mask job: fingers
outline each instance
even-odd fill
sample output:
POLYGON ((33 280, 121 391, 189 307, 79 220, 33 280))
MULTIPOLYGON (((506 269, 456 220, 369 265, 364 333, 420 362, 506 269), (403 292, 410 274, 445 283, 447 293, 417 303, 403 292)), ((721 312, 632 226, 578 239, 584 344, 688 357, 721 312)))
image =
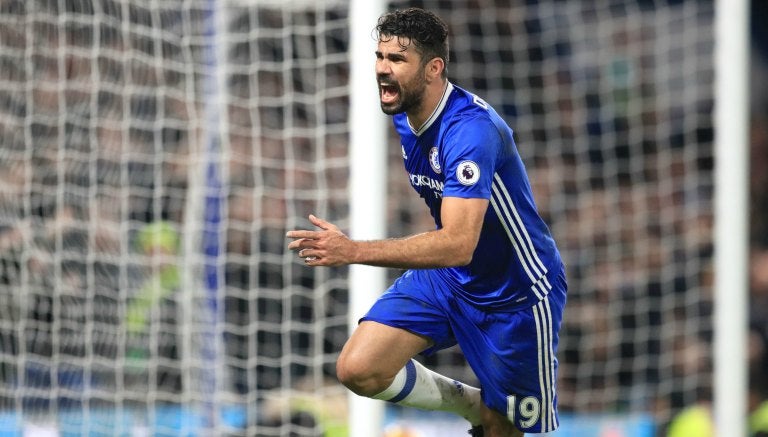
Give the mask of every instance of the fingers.
POLYGON ((318 257, 311 252, 311 250, 307 249, 303 249, 299 250, 298 255, 300 258, 304 259, 305 263, 309 263, 313 261, 316 261, 318 257))
POLYGON ((324 230, 337 230, 338 228, 334 225, 330 223, 311 214, 309 216, 309 221, 314 225, 324 230))
POLYGON ((291 250, 297 251, 297 256, 303 259, 306 265, 313 265, 317 264, 318 256, 312 249, 316 249, 312 243, 313 240, 304 238, 300 238, 288 244, 288 248, 291 250))
POLYGON ((320 229, 319 231, 301 230, 294 230, 286 232, 286 237, 293 240, 288 245, 288 249, 296 251, 299 258, 303 259, 306 266, 315 266, 330 265, 326 256, 328 254, 321 250, 323 243, 321 243, 339 232, 338 227, 310 213, 309 220, 314 226, 320 229))
POLYGON ((297 254, 300 258, 316 258, 316 254, 311 253, 311 249, 304 248, 304 249, 299 250, 297 254))
MULTIPOLYGON (((320 231, 300 230, 293 230, 286 233, 286 238, 301 239, 317 239, 320 235, 320 231)), ((336 226, 330 223, 311 214, 310 213, 309 219, 312 224, 318 227, 323 230, 339 230, 336 226)))
POLYGON ((301 238, 289 243, 288 249, 293 250, 313 249, 317 249, 318 245, 316 244, 317 240, 313 239, 301 238))
MULTIPOLYGON (((302 238, 299 238, 289 243, 288 248, 290 250, 297 250, 302 248, 302 245, 306 239, 302 238)), ((289 238, 293 238, 294 237, 288 236, 289 238)))
POLYGON ((315 239, 319 236, 317 231, 300 230, 293 230, 286 233, 286 238, 291 238, 296 240, 307 239, 315 239))

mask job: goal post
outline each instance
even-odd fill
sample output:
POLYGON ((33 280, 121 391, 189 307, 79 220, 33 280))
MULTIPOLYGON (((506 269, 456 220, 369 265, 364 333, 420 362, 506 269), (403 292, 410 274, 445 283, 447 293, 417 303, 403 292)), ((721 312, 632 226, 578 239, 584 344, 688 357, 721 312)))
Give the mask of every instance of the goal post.
MULTIPOLYGON (((386 119, 379 108, 377 97, 374 67, 376 43, 373 30, 378 18, 385 10, 385 2, 381 0, 351 0, 350 7, 350 205, 350 237, 358 240, 381 239, 387 236, 386 223, 388 215, 387 208, 387 175, 388 171, 386 119)), ((386 273, 384 269, 368 266, 352 265, 349 271, 349 308, 348 321, 350 333, 356 326, 358 322, 381 292, 385 289, 386 273)), ((384 413, 384 403, 359 396, 349 392, 349 435, 374 436, 381 433, 384 413)))
POLYGON ((715 287, 714 388, 714 416, 717 435, 747 435, 748 396, 747 339, 749 290, 748 275, 749 153, 748 135, 749 115, 748 95, 749 1, 726 1, 718 0, 716 4, 716 77, 715 86, 716 104, 715 108, 717 169, 715 177, 715 249, 716 278, 715 287))

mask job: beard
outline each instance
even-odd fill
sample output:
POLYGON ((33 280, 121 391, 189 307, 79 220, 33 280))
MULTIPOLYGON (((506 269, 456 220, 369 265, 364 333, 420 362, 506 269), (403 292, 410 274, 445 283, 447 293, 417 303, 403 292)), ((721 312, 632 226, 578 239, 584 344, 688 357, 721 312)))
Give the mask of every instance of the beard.
MULTIPOLYGON (((426 82, 423 70, 420 69, 410 81, 401 85, 400 82, 391 82, 387 88, 396 93, 396 97, 393 101, 389 102, 380 101, 380 105, 383 112, 388 115, 393 115, 398 113, 407 112, 420 107, 423 102, 424 93, 426 88, 426 82)), ((378 77, 379 82, 386 81, 386 77, 378 77)), ((379 86, 380 98, 383 92, 383 87, 379 86)))

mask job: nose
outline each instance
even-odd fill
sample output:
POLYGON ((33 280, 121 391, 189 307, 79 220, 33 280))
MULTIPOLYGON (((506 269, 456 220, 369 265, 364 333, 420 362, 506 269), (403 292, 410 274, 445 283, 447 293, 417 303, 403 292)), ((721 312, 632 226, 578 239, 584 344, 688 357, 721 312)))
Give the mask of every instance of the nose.
POLYGON ((380 59, 382 58, 378 59, 377 59, 375 68, 377 76, 378 75, 386 75, 391 74, 391 67, 390 62, 385 59, 380 59))

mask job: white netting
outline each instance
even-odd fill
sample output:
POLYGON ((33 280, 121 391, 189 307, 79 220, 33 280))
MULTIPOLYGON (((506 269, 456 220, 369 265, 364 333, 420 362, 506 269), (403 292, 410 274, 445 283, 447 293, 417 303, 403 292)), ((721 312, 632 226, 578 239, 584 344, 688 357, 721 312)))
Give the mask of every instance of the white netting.
POLYGON ((33 426, 55 428, 69 435, 147 433, 153 435, 201 434, 214 435, 319 435, 319 428, 345 420, 345 412, 328 399, 344 399, 342 388, 326 383, 346 331, 344 271, 300 268, 285 248, 284 234, 314 212, 344 224, 347 213, 347 8, 331 2, 258 6, 256 2, 183 1, 53 0, 1 2, 0 24, 2 117, 0 259, 0 429, 11 431, 33 426), (309 393, 327 401, 321 403, 301 397, 309 393))
MULTIPOLYGON (((123 434, 137 427, 150 433, 174 435, 206 426, 217 435, 317 435, 344 419, 344 391, 332 379, 334 358, 346 338, 346 270, 304 268, 285 249, 285 230, 305 226, 310 211, 346 227, 348 216, 348 5, 344 2, 70 0, 0 1, 0 380, 0 431, 47 425, 77 435, 90 433, 123 434)), ((661 426, 677 409, 707 395, 710 390, 713 13, 711 1, 605 1, 589 2, 421 1, 444 17, 452 31, 451 79, 493 103, 515 130, 542 211, 560 245, 568 267, 570 296, 560 344, 560 404, 563 412, 654 412, 661 426)), ((429 214, 407 185, 397 143, 392 139, 389 207, 392 236, 431 228, 429 214)), ((457 350, 429 360, 443 372, 472 379, 457 350)))

